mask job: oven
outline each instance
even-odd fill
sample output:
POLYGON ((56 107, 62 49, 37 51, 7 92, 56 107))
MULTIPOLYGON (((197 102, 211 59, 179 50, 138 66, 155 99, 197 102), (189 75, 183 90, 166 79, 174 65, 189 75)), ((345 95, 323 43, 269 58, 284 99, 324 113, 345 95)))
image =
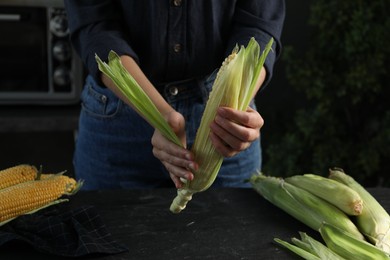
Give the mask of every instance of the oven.
POLYGON ((66 13, 64 8, 63 1, 49 0, 0 0, 0 104, 31 104, 48 105, 73 104, 78 102, 83 82, 84 73, 82 62, 72 48, 69 38, 66 13))

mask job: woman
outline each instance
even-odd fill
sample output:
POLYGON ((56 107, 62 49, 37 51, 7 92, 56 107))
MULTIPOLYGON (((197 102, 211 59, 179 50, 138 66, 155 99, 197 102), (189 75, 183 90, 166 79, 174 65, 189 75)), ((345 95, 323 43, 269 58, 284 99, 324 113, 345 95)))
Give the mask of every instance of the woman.
MULTIPOLYGON (((89 74, 82 95, 82 107, 79 124, 79 130, 74 158, 76 177, 85 180, 84 189, 137 188, 165 187, 173 182, 178 189, 182 186, 181 178, 192 180, 194 176, 191 171, 198 168, 198 163, 193 160, 193 155, 190 151, 216 72, 235 45, 246 45, 251 37, 255 37, 262 49, 272 36, 275 40, 274 52, 270 53, 261 72, 258 89, 270 82, 274 63, 280 52, 280 39, 285 9, 283 0, 179 0, 167 1, 145 0, 141 1, 83 0, 65 0, 73 46, 83 60, 89 74), (112 81, 98 71, 95 54, 105 60, 111 49, 120 55, 122 63, 154 102, 187 149, 174 145, 153 128, 129 106, 112 81)), ((250 108, 243 112, 223 107, 219 109, 215 120, 211 125, 210 139, 221 154, 226 158, 213 186, 246 187, 244 180, 261 168, 260 129, 264 123, 253 102, 250 108)))

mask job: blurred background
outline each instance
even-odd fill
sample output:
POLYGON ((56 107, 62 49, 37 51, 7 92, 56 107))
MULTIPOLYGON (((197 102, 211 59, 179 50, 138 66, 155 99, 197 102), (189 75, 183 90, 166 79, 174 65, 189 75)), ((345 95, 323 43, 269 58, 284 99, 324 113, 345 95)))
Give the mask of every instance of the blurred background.
MULTIPOLYGON (((286 2, 287 11, 282 39, 283 52, 275 67, 273 81, 256 97, 256 104, 265 121, 262 131, 263 157, 263 172, 268 175, 281 176, 308 173, 313 173, 326 176, 330 167, 340 167, 366 186, 390 186, 390 156, 389 55, 390 1, 384 0, 367 1, 351 0, 340 1, 334 0, 322 1, 297 0, 286 2)), ((82 83, 83 76, 79 61, 68 45, 66 31, 66 18, 61 7, 61 1, 48 1, 47 7, 50 11, 48 20, 36 18, 36 27, 22 26, 16 29, 24 32, 49 22, 50 32, 45 35, 45 46, 52 49, 43 62, 35 61, 35 65, 49 61, 43 72, 54 76, 47 80, 48 90, 41 90, 34 100, 28 100, 29 94, 13 93, 11 87, 0 90, 0 169, 20 163, 27 163, 43 166, 45 170, 55 172, 66 170, 73 175, 72 159, 77 128, 79 105, 77 99, 82 83), (42 99, 47 101, 45 105, 27 104, 25 103, 42 103, 42 99)), ((12 82, 3 80, 11 74, 7 69, 15 59, 14 52, 2 52, 0 60, 8 65, 1 67, 0 76, 3 85, 12 86, 12 82)), ((9 21, 0 23, 0 30, 6 30, 16 17, 10 15, 16 12, 1 5, 4 1, 0 1, 0 9, 9 21)), ((11 46, 10 42, 23 42, 27 44, 29 40, 5 37, 9 40, 0 40, 1 45, 20 49, 26 46, 11 46)), ((26 13, 36 9, 32 6, 20 12, 21 20, 26 19, 26 13)), ((29 38, 31 46, 41 44, 29 38)), ((21 71, 17 78, 24 78, 21 71)), ((39 17, 38 11, 33 17, 39 17)))
POLYGON ((366 186, 390 186, 390 105, 390 90, 389 86, 390 52, 387 46, 390 39, 390 20, 389 15, 390 1, 338 1, 334 0, 326 1, 287 1, 287 14, 282 41, 284 45, 283 55, 276 66, 275 77, 269 86, 258 96, 257 103, 265 122, 262 132, 264 152, 263 172, 268 175, 283 176, 306 173, 314 173, 326 176, 330 167, 339 167, 366 186))

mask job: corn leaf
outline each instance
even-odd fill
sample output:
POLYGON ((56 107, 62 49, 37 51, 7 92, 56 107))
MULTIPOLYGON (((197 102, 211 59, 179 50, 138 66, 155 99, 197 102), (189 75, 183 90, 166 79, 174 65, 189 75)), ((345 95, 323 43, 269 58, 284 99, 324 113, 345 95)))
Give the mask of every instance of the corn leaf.
POLYGON ((294 253, 299 256, 307 260, 321 260, 321 258, 314 254, 298 246, 292 244, 286 241, 276 238, 273 240, 278 243, 294 253))
POLYGON ((174 143, 180 146, 183 146, 177 136, 152 101, 136 81, 123 66, 119 56, 114 51, 110 51, 108 59, 108 64, 104 62, 96 55, 95 56, 100 71, 110 78, 127 99, 134 107, 145 119, 150 124, 156 129, 157 129, 167 138, 174 143))
POLYGON ((292 238, 293 246, 292 244, 277 238, 273 239, 277 242, 296 254, 308 260, 313 259, 324 259, 341 260, 346 259, 337 254, 325 245, 303 232, 299 232, 301 239, 296 238, 292 238))
POLYGON ((389 260, 390 258, 388 254, 382 250, 366 241, 364 241, 357 239, 347 232, 346 231, 328 223, 324 223, 320 229, 320 233, 326 244, 329 248, 338 254, 348 259, 361 260, 371 259, 380 260, 389 260))
POLYGON ((260 173, 261 174, 255 174, 251 177, 250 181, 254 189, 261 195, 270 202, 306 225, 319 232, 319 230, 323 222, 328 222, 348 232, 357 239, 364 240, 363 236, 349 217, 343 212, 335 206, 311 193, 303 189, 286 182, 281 178, 266 176, 260 173))
POLYGON ((381 249, 390 254, 390 215, 376 199, 359 183, 352 177, 339 168, 333 168, 335 169, 330 169, 329 178, 333 179, 346 185, 356 191, 361 197, 363 201, 363 209, 362 213, 356 216, 356 220, 357 226, 364 235, 376 246, 381 249))
POLYGON ((236 47, 223 63, 219 71, 215 80, 198 129, 192 150, 195 157, 195 161, 199 164, 199 169, 194 172, 194 179, 185 183, 185 187, 179 191, 177 196, 172 203, 170 208, 172 212, 177 213, 184 209, 194 193, 203 191, 209 188, 216 179, 224 158, 215 148, 209 139, 211 122, 215 119, 218 107, 224 106, 240 110, 246 110, 255 94, 256 84, 259 78, 261 69, 270 50, 274 40, 271 38, 264 51, 260 54, 260 47, 254 38, 251 38, 247 46, 236 47))

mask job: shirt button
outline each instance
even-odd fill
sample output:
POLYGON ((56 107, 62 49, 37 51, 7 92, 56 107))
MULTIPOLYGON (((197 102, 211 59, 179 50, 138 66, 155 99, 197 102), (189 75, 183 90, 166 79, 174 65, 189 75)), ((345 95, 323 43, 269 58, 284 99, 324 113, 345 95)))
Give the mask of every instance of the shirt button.
POLYGON ((169 88, 169 92, 172 96, 176 96, 178 93, 178 88, 174 86, 172 86, 169 88))
POLYGON ((182 5, 182 1, 180 0, 174 0, 173 2, 174 6, 178 7, 182 5))
POLYGON ((181 44, 174 44, 173 49, 175 53, 179 53, 181 50, 181 44))

